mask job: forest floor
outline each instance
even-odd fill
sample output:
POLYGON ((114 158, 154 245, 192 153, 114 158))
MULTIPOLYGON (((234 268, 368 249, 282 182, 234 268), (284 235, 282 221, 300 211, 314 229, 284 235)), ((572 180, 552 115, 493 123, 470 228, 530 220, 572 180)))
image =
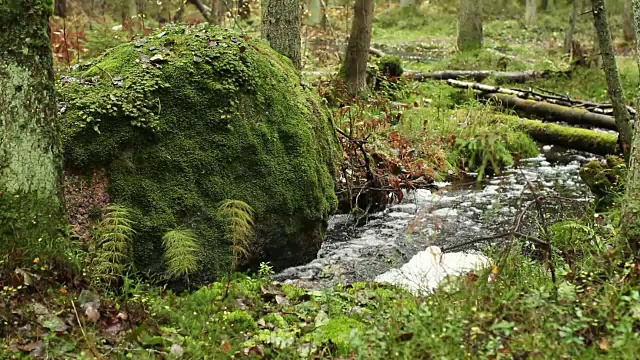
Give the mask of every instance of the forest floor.
MULTIPOLYGON (((83 277, 45 267, 37 259, 0 290, 0 359, 28 358, 71 359, 178 359, 216 359, 237 358, 300 359, 333 358, 345 359, 584 358, 635 359, 640 348, 640 265, 628 259, 616 235, 620 212, 615 207, 605 212, 592 212, 579 219, 568 219, 545 230, 554 248, 549 262, 525 255, 518 245, 489 254, 493 266, 449 281, 429 296, 416 296, 395 287, 372 283, 359 283, 313 292, 289 285, 273 285, 268 278, 272 271, 266 264, 253 276, 236 274, 225 297, 227 283, 218 282, 181 296, 127 277, 119 291, 89 289, 83 277)), ((468 142, 496 133, 491 152, 502 147, 502 165, 514 165, 515 153, 529 146, 511 119, 441 83, 433 81, 398 83, 379 91, 380 99, 356 103, 336 111, 336 125, 355 138, 370 137, 368 151, 384 159, 389 176, 401 177, 388 168, 393 164, 418 177, 444 178, 471 166, 468 142)), ((485 50, 463 55, 455 52, 455 15, 441 9, 424 9, 422 16, 409 16, 398 9, 381 12, 374 22, 374 44, 385 51, 413 57, 404 66, 413 70, 498 69, 506 57, 508 70, 544 69, 567 70, 570 61, 561 49, 567 10, 540 17, 537 28, 525 31, 517 20, 493 20, 485 24, 485 50)), ((607 100, 606 83, 600 68, 577 68, 571 75, 537 80, 527 84, 594 101, 607 100)), ((619 63, 624 88, 634 100, 638 87, 638 70, 633 57, 620 56, 619 63)), ((323 64, 307 63, 307 70, 335 70, 330 60, 323 64)), ((578 34, 590 33, 589 20, 579 21, 578 34)), ((628 52, 624 44, 620 44, 620 55, 628 52)))

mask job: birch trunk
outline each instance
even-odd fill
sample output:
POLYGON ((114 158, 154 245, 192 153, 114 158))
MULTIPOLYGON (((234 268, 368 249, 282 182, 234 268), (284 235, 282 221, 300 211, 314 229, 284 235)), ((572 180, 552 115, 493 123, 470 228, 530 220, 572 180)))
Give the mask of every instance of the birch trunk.
POLYGON ((629 161, 629 156, 631 140, 631 118, 626 108, 625 98, 618 71, 610 32, 604 0, 592 0, 592 9, 597 36, 602 60, 603 68, 607 81, 609 95, 612 103, 614 116, 619 133, 619 140, 625 159, 629 161))
POLYGON ((301 69, 301 19, 300 2, 297 0, 263 0, 262 5, 262 38, 269 42, 272 48, 281 54, 291 59, 294 65, 297 69, 301 69))
POLYGON ((460 5, 458 27, 457 44, 459 51, 466 51, 479 49, 482 47, 483 39, 482 12, 482 0, 460 0, 460 5))
POLYGON ((367 91, 367 63, 372 32, 372 24, 374 12, 374 0, 356 0, 354 8, 354 14, 351 32, 346 51, 345 60, 341 69, 341 73, 345 79, 348 91, 352 96, 361 95, 367 91))
POLYGON ((53 0, 17 0, 0 2, 0 258, 14 251, 24 251, 25 256, 38 256, 55 255, 51 249, 64 243, 60 237, 64 219, 60 188, 61 172, 61 154, 56 121, 56 105, 54 97, 54 81, 48 19, 53 10, 53 0))

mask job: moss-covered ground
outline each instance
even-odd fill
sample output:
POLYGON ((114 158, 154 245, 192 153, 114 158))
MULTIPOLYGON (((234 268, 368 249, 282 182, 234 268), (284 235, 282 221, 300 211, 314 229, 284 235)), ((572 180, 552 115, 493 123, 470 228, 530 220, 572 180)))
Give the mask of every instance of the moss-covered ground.
MULTIPOLYGON (((398 288, 363 282, 315 292, 287 285, 272 285, 268 279, 270 268, 264 264, 256 275, 236 274, 227 291, 227 283, 218 281, 189 293, 177 294, 150 286, 127 276, 121 289, 99 293, 101 318, 92 317, 82 275, 73 281, 36 260, 25 270, 34 275, 57 280, 46 285, 3 282, 0 292, 0 335, 3 339, 0 359, 27 358, 33 353, 56 359, 130 358, 137 359, 223 359, 228 358, 315 359, 636 359, 640 346, 640 265, 625 255, 626 247, 617 237, 619 221, 617 172, 592 165, 593 181, 607 201, 597 212, 589 211, 580 219, 567 219, 548 228, 546 233, 554 248, 550 261, 540 260, 537 252, 524 254, 517 243, 508 249, 497 248, 490 250, 491 267, 447 282, 431 295, 414 296, 398 288)), ((382 100, 352 104, 334 112, 335 125, 359 138, 370 134, 368 148, 376 157, 426 175, 442 178, 462 169, 491 171, 537 151, 535 144, 521 131, 517 117, 501 114, 440 82, 393 84, 382 100)), ((374 43, 402 53, 424 52, 424 56, 405 61, 405 67, 415 70, 470 69, 496 69, 506 64, 506 70, 542 69, 567 70, 570 60, 560 49, 570 9, 562 2, 539 16, 538 25, 532 29, 522 28, 520 1, 507 8, 488 8, 485 26, 485 49, 471 54, 460 54, 453 51, 456 9, 443 0, 425 2, 418 16, 406 9, 382 9, 374 22, 374 43)), ((584 67, 567 76, 536 80, 526 86, 538 86, 578 98, 600 101, 607 99, 605 81, 600 69, 584 67)), ((619 62, 624 88, 633 99, 639 81, 634 59, 620 56, 619 62)), ((578 21, 577 37, 588 49, 591 40, 588 14, 578 21)), ((621 21, 619 8, 611 19, 617 30, 621 21)))

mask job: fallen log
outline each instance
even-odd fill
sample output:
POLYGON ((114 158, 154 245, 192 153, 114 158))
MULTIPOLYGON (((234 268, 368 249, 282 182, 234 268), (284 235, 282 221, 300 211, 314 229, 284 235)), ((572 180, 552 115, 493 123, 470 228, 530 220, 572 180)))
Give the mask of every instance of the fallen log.
POLYGON ((512 109, 520 115, 535 116, 536 118, 551 122, 565 122, 571 125, 582 126, 587 125, 598 128, 613 130, 618 130, 613 117, 588 111, 583 109, 563 106, 550 103, 532 100, 526 100, 513 95, 497 93, 478 93, 481 97, 489 101, 494 101, 503 107, 512 109))
MULTIPOLYGON (((555 93, 545 89, 539 89, 539 91, 521 89, 515 88, 503 88, 484 84, 454 80, 446 80, 450 86, 467 89, 469 88, 480 92, 482 97, 486 98, 486 94, 497 93, 515 96, 524 100, 531 100, 553 104, 569 108, 585 110, 592 113, 607 116, 613 120, 611 103, 596 103, 582 100, 572 99, 568 96, 555 93)), ((631 106, 626 106, 631 116, 635 116, 635 111, 631 106)), ((617 127, 604 127, 616 131, 617 127)), ((616 125, 614 120, 613 126, 616 125)))
POLYGON ((532 120, 522 119, 521 122, 522 129, 535 140, 544 144, 557 145, 602 156, 619 153, 617 143, 617 135, 608 133, 599 132, 592 130, 572 127, 532 120))
POLYGON ((458 81, 454 80, 447 80, 448 84, 455 87, 472 89, 477 96, 487 101, 492 101, 501 106, 508 109, 512 109, 520 115, 529 116, 534 116, 539 119, 554 122, 564 122, 574 125, 582 126, 587 125, 600 128, 612 130, 618 130, 614 118, 610 116, 589 111, 583 108, 560 105, 549 101, 539 101, 530 99, 526 99, 526 94, 518 90, 499 88, 490 85, 458 81))
POLYGON ((479 82, 492 77, 498 83, 523 83, 533 79, 566 74, 569 72, 558 72, 543 70, 532 70, 513 72, 486 70, 446 70, 444 71, 423 72, 415 71, 405 71, 405 77, 411 80, 417 81, 436 80, 456 80, 465 79, 479 82))

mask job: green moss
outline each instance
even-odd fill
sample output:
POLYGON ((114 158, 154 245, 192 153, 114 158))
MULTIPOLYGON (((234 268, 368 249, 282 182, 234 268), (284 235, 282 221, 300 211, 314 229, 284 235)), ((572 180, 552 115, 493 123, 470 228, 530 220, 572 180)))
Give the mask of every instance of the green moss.
POLYGON ((357 320, 344 316, 339 316, 331 319, 325 324, 316 329, 309 337, 315 342, 319 344, 323 344, 330 341, 336 344, 343 351, 347 351, 351 346, 352 340, 358 333, 362 334, 366 328, 365 324, 357 320))
POLYGON ((230 313, 223 315, 223 322, 234 330, 239 332, 248 331, 254 331, 258 329, 258 327, 254 319, 246 312, 242 310, 237 310, 230 313))
POLYGON ((617 156, 607 156, 605 164, 597 160, 592 161, 582 166, 580 170, 580 175, 582 179, 596 197, 596 209, 599 211, 605 210, 614 205, 617 200, 621 197, 624 187, 624 181, 626 177, 626 166, 623 159, 617 156))
POLYGON ((300 79, 291 65, 262 42, 246 39, 232 32, 209 26, 188 27, 172 26, 153 36, 116 47, 94 61, 80 67, 61 83, 60 91, 69 108, 63 115, 66 166, 81 168, 106 167, 109 173, 110 191, 114 201, 134 209, 138 226, 134 247, 138 268, 142 270, 160 270, 161 237, 167 230, 181 226, 194 230, 203 246, 202 262, 203 274, 209 277, 223 273, 229 265, 230 243, 226 238, 222 221, 216 214, 216 206, 224 199, 243 200, 255 209, 259 247, 252 252, 255 258, 266 258, 279 267, 312 258, 319 247, 328 217, 336 207, 333 176, 337 151, 335 136, 327 113, 316 94, 300 85, 300 79))
POLYGON ((378 68, 383 75, 390 77, 398 77, 402 75, 403 71, 402 60, 397 56, 390 55, 386 55, 381 57, 377 60, 377 64, 378 68))
POLYGON ((599 132, 592 130, 572 127, 532 120, 524 120, 520 122, 522 130, 526 131, 533 138, 543 143, 560 143, 565 147, 583 151, 587 151, 595 154, 604 155, 612 154, 616 153, 617 145, 617 135, 608 133, 599 132))

